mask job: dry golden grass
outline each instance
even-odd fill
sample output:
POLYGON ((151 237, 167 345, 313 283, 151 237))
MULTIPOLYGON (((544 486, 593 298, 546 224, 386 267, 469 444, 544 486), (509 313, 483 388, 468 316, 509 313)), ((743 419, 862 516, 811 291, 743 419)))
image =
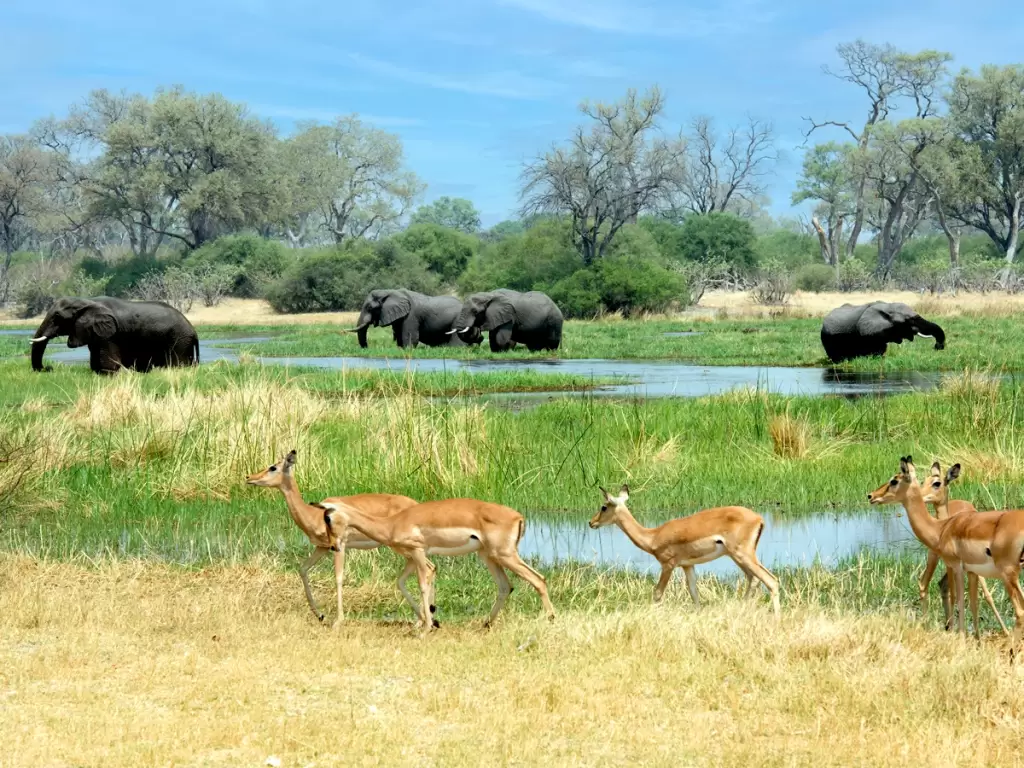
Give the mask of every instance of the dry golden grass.
POLYGON ((770 420, 768 428, 773 447, 774 454, 779 457, 788 459, 803 458, 807 456, 810 430, 809 425, 804 421, 791 415, 787 409, 786 413, 775 416, 770 420))
MULTIPOLYGON (((1024 672, 988 641, 980 647, 949 634, 927 630, 890 615, 833 616, 811 608, 792 609, 776 625, 767 612, 733 600, 695 614, 677 594, 657 608, 644 604, 619 613, 563 612, 553 625, 509 612, 489 634, 474 624, 448 626, 423 641, 407 625, 349 621, 337 635, 314 623, 302 601, 296 576, 253 566, 218 567, 191 573, 159 565, 117 562, 93 568, 0 557, 0 766, 262 765, 273 755, 282 766, 393 765, 1012 765, 1021 761, 1024 672)), ((346 600, 355 611, 369 600, 392 599, 393 588, 373 583, 347 587, 346 600)))

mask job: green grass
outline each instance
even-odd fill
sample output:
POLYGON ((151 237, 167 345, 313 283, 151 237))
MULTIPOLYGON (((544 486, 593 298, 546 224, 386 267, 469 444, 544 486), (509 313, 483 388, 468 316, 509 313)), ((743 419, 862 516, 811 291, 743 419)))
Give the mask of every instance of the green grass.
MULTIPOLYGON (((369 334, 369 348, 359 348, 355 335, 340 333, 336 326, 313 325, 283 329, 270 327, 201 327, 200 332, 206 339, 229 333, 273 336, 270 341, 239 346, 258 355, 319 357, 356 356, 432 358, 507 359, 536 358, 667 359, 696 362, 702 365, 829 366, 820 343, 820 319, 752 319, 737 321, 568 321, 564 327, 562 347, 556 352, 531 353, 522 349, 496 355, 489 351, 486 340, 480 347, 448 349, 421 346, 413 350, 397 349, 388 331, 375 329, 369 334), (666 337, 665 332, 698 331, 700 336, 666 337)), ((953 371, 985 367, 1024 371, 1024 327, 1015 317, 948 317, 939 319, 947 333, 946 350, 936 351, 928 338, 891 346, 884 358, 864 359, 844 364, 840 368, 859 371, 890 370, 953 371)))

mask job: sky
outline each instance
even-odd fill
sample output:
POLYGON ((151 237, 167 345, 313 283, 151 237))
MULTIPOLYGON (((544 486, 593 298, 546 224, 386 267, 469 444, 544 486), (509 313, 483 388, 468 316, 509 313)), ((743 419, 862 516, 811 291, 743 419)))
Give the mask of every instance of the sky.
POLYGON ((401 137, 409 166, 429 185, 424 202, 443 195, 471 198, 487 227, 516 214, 521 165, 566 137, 581 119, 578 108, 583 99, 615 101, 631 87, 642 90, 657 83, 668 101, 660 126, 672 134, 703 114, 723 130, 752 116, 773 123, 780 157, 768 187, 773 215, 795 215, 789 200, 800 171, 808 118, 864 121, 865 99, 856 89, 823 74, 822 65, 836 65, 835 45, 860 38, 912 51, 930 48, 951 52, 955 68, 1023 62, 1024 22, 1014 3, 985 0, 863 0, 858 4, 797 0, 426 0, 422 2, 221 0, 180 0, 175 4, 135 0, 0 0, 0 133, 26 131, 36 118, 58 115, 95 88, 151 93, 159 86, 179 85, 201 92, 217 91, 275 122, 285 135, 301 120, 327 121, 350 112, 401 137))

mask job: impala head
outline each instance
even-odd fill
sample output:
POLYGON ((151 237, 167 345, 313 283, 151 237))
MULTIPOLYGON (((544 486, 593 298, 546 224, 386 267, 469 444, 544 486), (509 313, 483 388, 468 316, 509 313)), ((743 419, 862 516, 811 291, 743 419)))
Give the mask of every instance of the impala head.
POLYGON ((286 477, 290 477, 296 458, 296 451, 293 449, 283 458, 266 469, 247 476, 246 484, 264 487, 280 487, 284 482, 286 477))
POLYGON ((885 484, 874 491, 868 494, 868 500, 873 505, 900 503, 905 499, 907 491, 911 483, 917 483, 915 469, 910 456, 900 458, 900 470, 885 484))
POLYGON ((949 485, 959 477, 962 468, 959 463, 952 465, 943 477, 940 463, 936 462, 932 465, 930 475, 921 483, 924 503, 941 504, 948 502, 949 490, 949 485))
POLYGON ((600 489, 604 497, 604 501, 599 510, 589 522, 590 528, 595 529, 615 523, 621 511, 629 512, 626 506, 629 495, 628 485, 623 484, 618 495, 614 496, 610 494, 602 487, 600 489))

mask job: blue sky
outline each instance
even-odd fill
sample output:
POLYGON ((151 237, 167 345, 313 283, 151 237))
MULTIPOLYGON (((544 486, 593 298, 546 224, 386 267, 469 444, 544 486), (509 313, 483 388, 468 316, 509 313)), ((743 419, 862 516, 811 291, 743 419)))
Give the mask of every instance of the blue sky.
POLYGON ((1015 3, 986 1, 909 0, 899 3, 864 0, 856 5, 804 0, 729 0, 690 2, 653 0, 429 0, 422 2, 333 2, 250 0, 183 0, 177 3, 101 0, 2 0, 0 20, 0 132, 24 131, 36 118, 58 113, 96 87, 152 92, 156 86, 178 84, 200 91, 218 91, 275 121, 286 134, 297 120, 325 120, 351 111, 402 137, 410 166, 429 184, 426 201, 443 194, 472 198, 488 226, 511 215, 517 206, 517 178, 522 162, 564 137, 578 121, 577 105, 584 98, 614 100, 629 88, 660 84, 668 99, 663 125, 670 130, 704 113, 724 128, 750 114, 773 122, 783 156, 770 187, 774 214, 790 214, 789 197, 799 171, 804 117, 863 119, 863 101, 854 89, 822 75, 821 64, 833 63, 836 44, 860 37, 910 50, 936 48, 953 53, 956 67, 1022 61, 1023 26, 1015 3))

